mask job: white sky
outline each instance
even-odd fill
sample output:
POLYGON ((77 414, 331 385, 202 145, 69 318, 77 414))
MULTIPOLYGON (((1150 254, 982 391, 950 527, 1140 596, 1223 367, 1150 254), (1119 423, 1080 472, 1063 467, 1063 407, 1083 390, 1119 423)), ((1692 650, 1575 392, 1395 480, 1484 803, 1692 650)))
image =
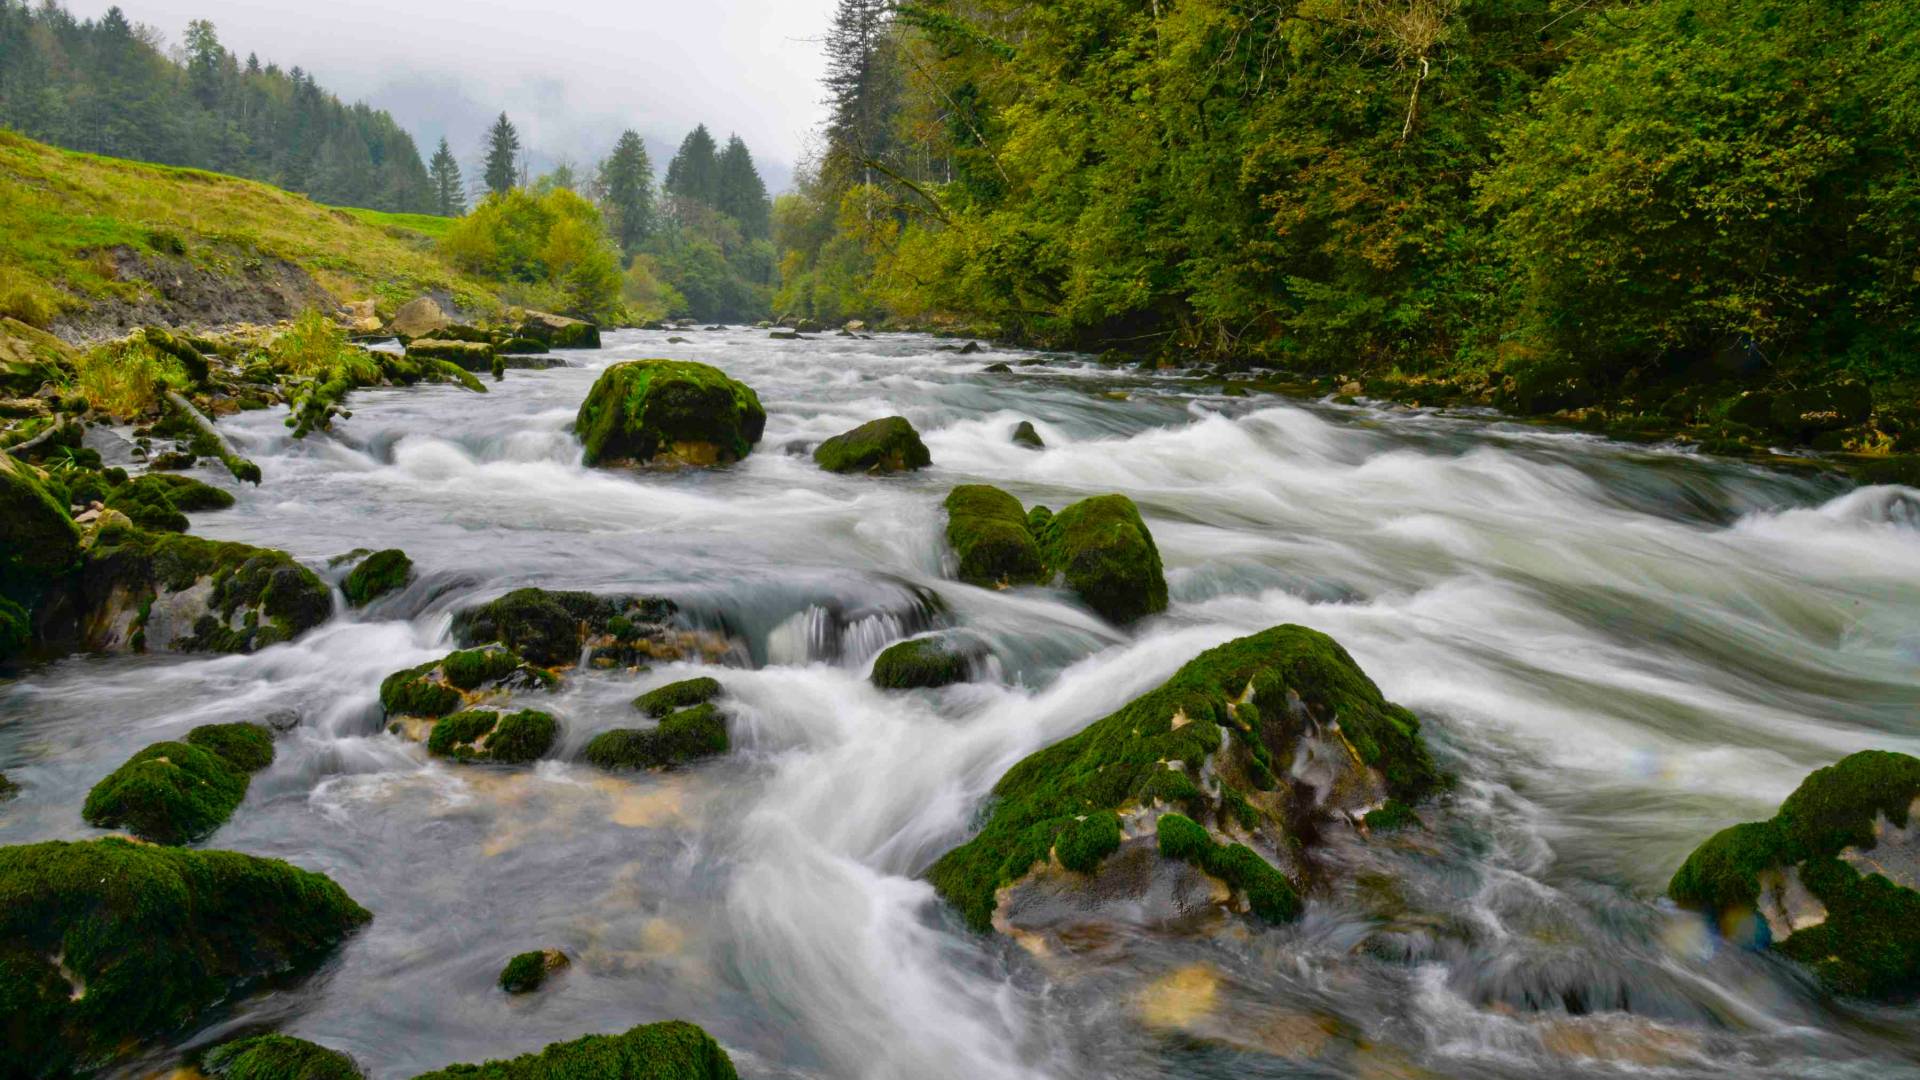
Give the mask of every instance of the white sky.
MULTIPOLYGON (((129 20, 154 26, 176 45, 191 18, 211 19, 229 51, 313 72, 320 85, 345 99, 387 109, 416 137, 424 158, 443 133, 464 164, 478 160, 485 126, 503 108, 515 122, 538 168, 563 157, 583 166, 604 155, 622 128, 632 127, 646 136, 658 171, 686 131, 704 121, 720 140, 735 132, 747 141, 771 189, 782 189, 809 133, 822 119, 819 40, 831 19, 833 0, 386 0, 119 0, 129 20)), ((103 14, 111 0, 67 0, 68 9, 83 19, 103 14)))

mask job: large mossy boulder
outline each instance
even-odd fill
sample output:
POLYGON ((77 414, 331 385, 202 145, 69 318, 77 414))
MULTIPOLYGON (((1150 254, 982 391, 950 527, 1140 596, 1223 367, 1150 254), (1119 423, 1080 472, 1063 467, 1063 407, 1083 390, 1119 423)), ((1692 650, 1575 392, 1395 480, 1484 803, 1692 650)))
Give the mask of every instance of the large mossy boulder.
POLYGON ((454 640, 467 648, 497 641, 544 667, 571 666, 585 658, 594 667, 617 667, 696 659, 716 660, 733 650, 731 642, 722 635, 683 624, 674 603, 664 598, 524 588, 455 615, 453 625, 454 640))
POLYGON ((135 1051, 143 1040, 179 1032, 259 979, 311 965, 371 917, 329 878, 276 861, 239 854, 150 846, 112 838, 88 843, 55 842, 0 848, 0 1072, 1 1076, 29 1078, 56 1077, 100 1068, 135 1051))
POLYGON ((82 645, 97 651, 246 653, 291 639, 324 623, 332 614, 332 593, 319 577, 284 552, 178 534, 154 533, 122 524, 103 525, 91 538, 79 579, 82 645))
POLYGON ((1165 610, 1169 599, 1161 559, 1152 537, 1133 502, 1124 495, 1112 494, 1082 500, 1054 515, 1035 532, 1047 567, 1061 574, 1069 587, 1097 612, 1112 622, 1123 623, 1165 610))
POLYGON ((931 464, 931 456, 912 424, 905 417, 894 416, 872 421, 822 442, 813 452, 813 459, 824 470, 837 473, 887 474, 921 469, 931 464))
POLYGON ((212 1080, 364 1080, 364 1074, 355 1061, 347 1055, 298 1038, 277 1034, 269 1034, 244 1038, 223 1044, 207 1052, 200 1063, 201 1071, 212 1080))
POLYGON ((1723 934, 1745 945, 1773 949, 1810 967, 1835 994, 1904 1001, 1920 993, 1920 849, 1920 828, 1913 818, 1920 807, 1920 759, 1889 751, 1862 751, 1810 774, 1770 821, 1737 825, 1718 833, 1693 852, 1672 879, 1667 892, 1678 904, 1710 914, 1723 934))
POLYGON ((341 586, 348 605, 357 608, 364 607, 380 597, 405 587, 413 575, 413 562, 401 549, 386 549, 368 555, 351 570, 341 586))
POLYGON ((699 1027, 682 1021, 668 1021, 638 1026, 618 1036, 592 1035, 567 1042, 549 1044, 542 1052, 475 1065, 456 1065, 422 1075, 414 1080, 631 1080, 737 1080, 737 1074, 726 1052, 699 1027))
POLYGON ((899 642, 885 649, 876 657, 869 681, 880 689, 936 688, 968 681, 972 676, 973 665, 980 652, 957 647, 945 637, 936 635, 899 642))
POLYGON ((1048 576, 1038 544, 1028 528, 1026 514, 1018 500, 1004 491, 988 485, 961 485, 954 488, 945 501, 948 520, 946 535, 959 560, 958 575, 961 581, 987 587, 1004 587, 1042 582, 1048 576))
MULTIPOLYGON (((933 885, 976 930, 992 927, 1000 892, 1050 864, 1092 881, 1114 853, 1133 845, 1221 880, 1259 917, 1284 920, 1299 909, 1294 881, 1302 876, 1300 843, 1343 821, 1357 829, 1367 813, 1394 800, 1411 804, 1442 783, 1413 714, 1389 702, 1336 641, 1312 629, 1285 624, 1208 650, 1181 668, 1169 681, 1073 736, 1019 761, 994 787, 991 816, 976 838, 942 856, 927 873, 933 885), (1161 825, 1174 812, 1186 820, 1161 825)), ((1112 900, 1117 884, 1086 889, 1112 900)))
POLYGON ((692 465, 711 465, 737 461, 748 455, 764 433, 766 413, 753 390, 710 366, 690 361, 644 360, 615 364, 602 373, 577 414, 575 429, 585 447, 585 463, 590 466, 642 464, 660 460, 692 465))
POLYGON ((161 844, 185 844, 204 838, 225 822, 244 799, 252 773, 269 766, 274 758, 271 734, 264 726, 249 724, 207 725, 190 731, 185 741, 166 741, 147 746, 92 788, 83 806, 83 818, 95 827, 124 829, 143 840, 161 844))

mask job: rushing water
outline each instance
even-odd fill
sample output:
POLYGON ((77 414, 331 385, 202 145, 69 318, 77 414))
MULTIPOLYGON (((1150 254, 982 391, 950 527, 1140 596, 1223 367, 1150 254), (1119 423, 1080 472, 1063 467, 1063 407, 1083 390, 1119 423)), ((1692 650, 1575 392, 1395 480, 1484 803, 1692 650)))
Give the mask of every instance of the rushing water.
MULTIPOLYGON (((675 1016, 706 1026, 749 1077, 1415 1077, 1920 1075, 1916 1012, 1825 1002, 1789 964, 1723 947, 1658 897, 1689 849, 1724 824, 1767 816, 1808 771, 1864 747, 1920 751, 1920 492, 1789 475, 1473 417, 1222 396, 1217 382, 1125 374, 1067 357, 991 375, 982 366, 1026 354, 954 355, 917 336, 779 342, 739 329, 668 346, 664 334, 626 332, 556 370, 512 373, 483 397, 445 386, 360 393, 334 435, 292 443, 274 413, 225 422, 267 476, 230 511, 195 516, 196 533, 286 549, 317 567, 355 547, 404 547, 422 572, 406 593, 250 658, 70 658, 0 687, 0 766, 26 790, 0 810, 0 843, 91 836, 78 811, 88 787, 138 747, 208 721, 299 719, 214 846, 283 858, 333 876, 376 917, 317 975, 246 999, 184 1046, 269 1026, 351 1052, 380 1080, 675 1016), (970 832, 985 793, 1007 766, 1152 687, 1205 647, 1284 621, 1325 629, 1343 642, 1389 696, 1417 711, 1458 786, 1426 830, 1344 853, 1352 884, 1315 899, 1299 924, 1174 934, 1117 921, 1076 949, 1037 955, 1002 937, 969 934, 916 875, 970 832), (375 690, 384 674, 445 653, 452 610, 524 584, 663 594, 736 630, 748 645, 732 672, 734 754, 668 775, 610 776, 569 761, 595 732, 634 723, 629 698, 692 670, 577 674, 547 704, 565 726, 554 758, 528 770, 452 766, 381 730, 375 690), (1120 490, 1139 502, 1165 557, 1171 611, 1119 632, 1054 590, 983 591, 944 580, 941 498, 967 480, 998 483, 1031 505, 1120 490), (756 387, 770 415, 765 441, 745 464, 713 472, 587 471, 568 426, 601 366, 655 354, 706 360, 756 387), (994 682, 884 695, 863 679, 877 649, 928 624, 927 589, 993 652, 994 682), (922 430, 935 466, 906 478, 833 477, 805 456, 818 439, 895 412, 922 430), (560 946, 576 961, 546 992, 510 999, 492 981, 510 954, 560 946), (1007 438, 1018 420, 1032 419, 1049 446, 1034 454, 1007 438)), ((178 1045, 120 1071, 139 1076, 177 1060, 178 1045)))

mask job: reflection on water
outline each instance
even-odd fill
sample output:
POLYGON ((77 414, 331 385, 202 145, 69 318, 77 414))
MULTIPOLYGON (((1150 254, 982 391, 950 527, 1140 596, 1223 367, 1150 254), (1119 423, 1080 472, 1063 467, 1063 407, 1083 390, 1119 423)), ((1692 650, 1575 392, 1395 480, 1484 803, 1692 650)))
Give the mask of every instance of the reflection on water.
MULTIPOLYGON (((27 790, 0 814, 0 842, 87 837, 77 811, 88 787, 137 747, 202 722, 299 719, 216 846, 289 859, 333 875, 377 917, 317 978, 245 1001, 192 1042, 266 1024, 352 1052, 382 1080, 671 1016, 705 1025, 751 1077, 1208 1077, 1875 1076, 1912 1073, 1914 1012, 1824 1004, 1786 964, 1724 948, 1657 900, 1667 876, 1700 839, 1730 822, 1766 816, 1809 770, 1865 746, 1920 752, 1920 493, 1790 476, 1476 418, 1215 396, 1193 379, 1131 375, 1073 361, 982 374, 1001 354, 959 358, 918 337, 777 342, 735 330, 670 348, 752 383, 771 412, 765 442, 743 465, 714 472, 625 474, 582 470, 568 426, 599 366, 668 350, 659 333, 619 333, 573 368, 513 373, 484 397, 441 386, 360 393, 336 437, 293 443, 271 413, 228 421, 267 483, 194 525, 201 534, 284 548, 315 564, 356 547, 404 547, 423 571, 407 592, 253 658, 72 658, 0 687, 0 765, 27 790), (1228 920, 1170 931, 1119 922, 1018 939, 968 935, 915 875, 969 832, 987 789, 1011 763, 1149 689, 1204 647, 1287 620, 1333 633, 1394 698, 1418 711, 1459 786, 1431 829, 1330 856, 1350 865, 1296 926, 1268 929, 1228 920), (379 728, 379 679, 444 652, 453 609, 524 584, 664 594, 747 643, 724 682, 734 700, 734 755, 674 775, 611 777, 569 762, 596 732, 632 723, 631 697, 693 670, 580 674, 544 703, 565 725, 555 760, 517 771, 447 766, 379 728), (965 481, 996 482, 1032 504, 1118 489, 1137 500, 1158 537, 1175 599, 1168 614, 1121 633, 1050 589, 992 593, 943 580, 942 496, 965 481), (987 647, 998 682, 882 695, 863 676, 887 642, 937 627, 959 627, 987 647), (818 439, 895 412, 922 430, 936 465, 905 479, 829 476, 805 455, 818 439), (512 1000, 492 988, 508 955, 549 946, 577 959, 548 993, 512 1000), (1009 441, 1031 419, 1049 448, 1036 454, 1009 441)), ((176 1046, 122 1071, 132 1075, 169 1063, 176 1046)))

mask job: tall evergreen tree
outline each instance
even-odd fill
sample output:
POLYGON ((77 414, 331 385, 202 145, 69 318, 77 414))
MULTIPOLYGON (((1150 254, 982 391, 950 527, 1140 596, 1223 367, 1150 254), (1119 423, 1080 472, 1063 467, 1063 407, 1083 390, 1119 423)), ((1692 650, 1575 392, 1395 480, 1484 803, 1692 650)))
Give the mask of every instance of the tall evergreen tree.
POLYGON ((884 54, 892 0, 840 0, 825 43, 827 69, 824 81, 828 94, 829 117, 827 125, 828 168, 841 175, 856 170, 870 183, 872 173, 866 162, 884 157, 890 150, 889 134, 899 86, 897 69, 884 54))
POLYGON ((750 239, 767 238, 771 230, 771 211, 764 182, 758 174, 747 146, 739 136, 733 135, 718 160, 715 209, 737 221, 744 235, 750 239))
POLYGON ((628 129, 619 138, 612 153, 600 166, 599 182, 604 194, 604 213, 623 254, 632 256, 654 228, 654 174, 650 159, 640 135, 628 129))
POLYGON ((458 163, 451 151, 446 138, 442 137, 430 162, 429 175, 437 211, 442 216, 455 217, 464 214, 466 209, 463 181, 458 163))
POLYGON ((667 192, 677 198, 712 207, 717 203, 719 170, 715 141, 703 123, 686 136, 669 165, 664 186, 667 192))
POLYGON ((489 131, 484 178, 488 190, 495 194, 503 194, 514 188, 519 172, 518 153, 521 147, 517 130, 503 111, 489 131))

